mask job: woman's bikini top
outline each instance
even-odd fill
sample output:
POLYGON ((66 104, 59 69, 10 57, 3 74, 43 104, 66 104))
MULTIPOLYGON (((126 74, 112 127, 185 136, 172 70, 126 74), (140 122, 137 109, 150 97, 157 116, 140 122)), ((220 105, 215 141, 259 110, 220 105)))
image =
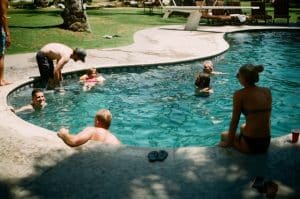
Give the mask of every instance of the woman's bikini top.
POLYGON ((270 112, 271 110, 271 108, 260 109, 252 110, 245 110, 243 107, 241 111, 245 116, 246 116, 250 114, 260 113, 265 112, 270 112))

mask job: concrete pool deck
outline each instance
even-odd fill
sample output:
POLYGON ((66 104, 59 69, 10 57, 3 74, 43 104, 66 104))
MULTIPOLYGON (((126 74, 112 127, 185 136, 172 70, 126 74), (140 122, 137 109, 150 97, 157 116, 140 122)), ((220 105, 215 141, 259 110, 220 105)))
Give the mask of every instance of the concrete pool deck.
MULTIPOLYGON (((162 148, 139 148, 127 146, 114 147, 100 144, 92 141, 80 147, 74 148, 68 147, 58 138, 54 132, 35 126, 24 121, 11 112, 7 106, 6 98, 9 93, 21 84, 30 81, 29 77, 38 75, 38 69, 35 60, 35 53, 22 54, 5 56, 5 75, 6 79, 15 83, 4 87, 0 87, 0 188, 0 198, 65 198, 169 198, 266 198, 251 187, 251 183, 256 176, 263 176, 276 182, 280 187, 276 198, 300 198, 300 141, 296 144, 290 144, 289 128, 285 137, 273 138, 268 153, 261 155, 248 155, 242 154, 232 149, 225 149, 217 147, 190 147, 167 149, 169 156, 164 162, 148 163, 147 154, 152 150, 158 150, 162 148)), ((202 26, 200 31, 182 31, 183 26, 165 26, 161 28, 151 28, 137 32, 134 36, 135 43, 129 46, 109 49, 91 49, 87 51, 88 55, 86 63, 71 62, 66 65, 63 72, 67 72, 85 69, 95 66, 99 67, 128 66, 181 62, 209 57, 219 54, 227 50, 229 46, 223 38, 224 33, 253 29, 287 29, 287 27, 235 26, 210 27, 202 26)))

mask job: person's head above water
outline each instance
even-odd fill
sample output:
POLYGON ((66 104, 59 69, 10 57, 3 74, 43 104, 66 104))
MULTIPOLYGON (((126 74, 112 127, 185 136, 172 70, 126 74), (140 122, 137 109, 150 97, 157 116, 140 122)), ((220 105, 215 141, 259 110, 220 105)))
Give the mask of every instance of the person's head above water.
POLYGON ((46 99, 42 90, 40 89, 36 89, 38 88, 34 89, 33 88, 32 95, 32 104, 31 102, 32 107, 36 110, 37 109, 43 108, 44 107, 46 103, 46 99))
POLYGON ((101 127, 105 129, 109 129, 112 119, 112 115, 110 111, 106 109, 101 109, 96 113, 95 120, 95 126, 97 127, 101 127))
POLYGON ((240 83, 245 83, 251 85, 253 85, 259 81, 259 73, 263 71, 264 69, 265 68, 261 65, 246 64, 242 66, 241 66, 238 73, 237 73, 236 77, 241 81, 243 81, 240 83))
POLYGON ((97 77, 97 72, 96 68, 91 68, 87 70, 87 75, 89 78, 93 78, 97 77))
POLYGON ((211 74, 212 73, 214 68, 213 63, 211 60, 207 60, 203 62, 203 72, 206 73, 211 74))

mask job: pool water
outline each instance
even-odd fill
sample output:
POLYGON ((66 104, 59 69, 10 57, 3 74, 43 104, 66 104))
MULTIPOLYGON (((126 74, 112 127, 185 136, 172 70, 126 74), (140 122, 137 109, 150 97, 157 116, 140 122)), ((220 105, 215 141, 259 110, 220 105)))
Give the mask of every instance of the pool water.
MULTIPOLYGON (((272 124, 272 138, 289 133, 292 128, 299 128, 300 118, 300 32, 276 32, 266 31, 264 32, 254 32, 227 34, 226 38, 231 47, 227 52, 213 59, 216 70, 228 74, 212 76, 211 83, 215 93, 208 97, 199 97, 195 95, 194 84, 196 75, 201 69, 200 61, 195 62, 164 66, 157 66, 145 69, 109 72, 103 71, 103 75, 107 80, 103 86, 98 86, 87 92, 82 91, 82 85, 78 83, 78 78, 68 79, 64 81, 66 92, 62 94, 51 92, 45 92, 48 104, 44 111, 29 113, 20 113, 19 116, 25 120, 42 127, 56 131, 62 127, 67 127, 74 134, 86 127, 92 125, 96 111, 101 108, 107 108, 113 113, 113 120, 110 130, 126 145, 136 146, 167 147, 194 146, 212 146, 217 144, 221 132, 227 130, 231 117, 233 92, 241 87, 235 77, 236 72, 241 65, 246 63, 263 64, 266 70, 261 73, 259 85, 271 88, 273 97, 272 124)), ((9 101, 15 108, 30 103, 32 87, 9 96, 9 101)), ((243 115, 239 124, 240 126, 244 121, 243 115)))

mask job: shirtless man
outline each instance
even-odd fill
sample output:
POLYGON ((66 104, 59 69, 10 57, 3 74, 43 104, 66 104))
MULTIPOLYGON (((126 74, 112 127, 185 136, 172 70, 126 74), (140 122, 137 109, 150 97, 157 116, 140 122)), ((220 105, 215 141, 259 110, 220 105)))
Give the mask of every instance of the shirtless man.
POLYGON ((32 100, 31 104, 29 104, 20 108, 16 110, 12 109, 11 110, 16 113, 26 111, 35 111, 43 109, 47 105, 46 100, 46 99, 42 90, 38 89, 34 89, 32 92, 32 100))
POLYGON ((65 64, 69 62, 72 58, 75 61, 81 60, 83 62, 85 61, 86 53, 84 49, 77 48, 73 50, 69 47, 63 44, 57 43, 50 43, 41 48, 39 52, 37 52, 36 59, 38 64, 40 75, 41 75, 42 87, 47 87, 47 89, 53 89, 58 86, 59 86, 60 81, 62 80, 62 76, 61 72, 65 64), (53 61, 56 60, 56 64, 54 67, 53 61))
POLYGON ((108 130, 110 126, 112 118, 110 111, 105 109, 100 109, 96 114, 94 127, 87 127, 82 131, 75 135, 70 134, 68 129, 62 128, 59 130, 57 135, 68 145, 72 147, 80 146, 81 145, 89 141, 90 140, 98 141, 102 143, 107 144, 119 145, 122 143, 108 130))
POLYGON ((4 56, 5 48, 8 48, 10 45, 11 44, 10 33, 8 26, 7 13, 8 5, 8 1, 6 0, 1 0, 0 5, 0 86, 3 86, 9 84, 4 78, 4 56))

